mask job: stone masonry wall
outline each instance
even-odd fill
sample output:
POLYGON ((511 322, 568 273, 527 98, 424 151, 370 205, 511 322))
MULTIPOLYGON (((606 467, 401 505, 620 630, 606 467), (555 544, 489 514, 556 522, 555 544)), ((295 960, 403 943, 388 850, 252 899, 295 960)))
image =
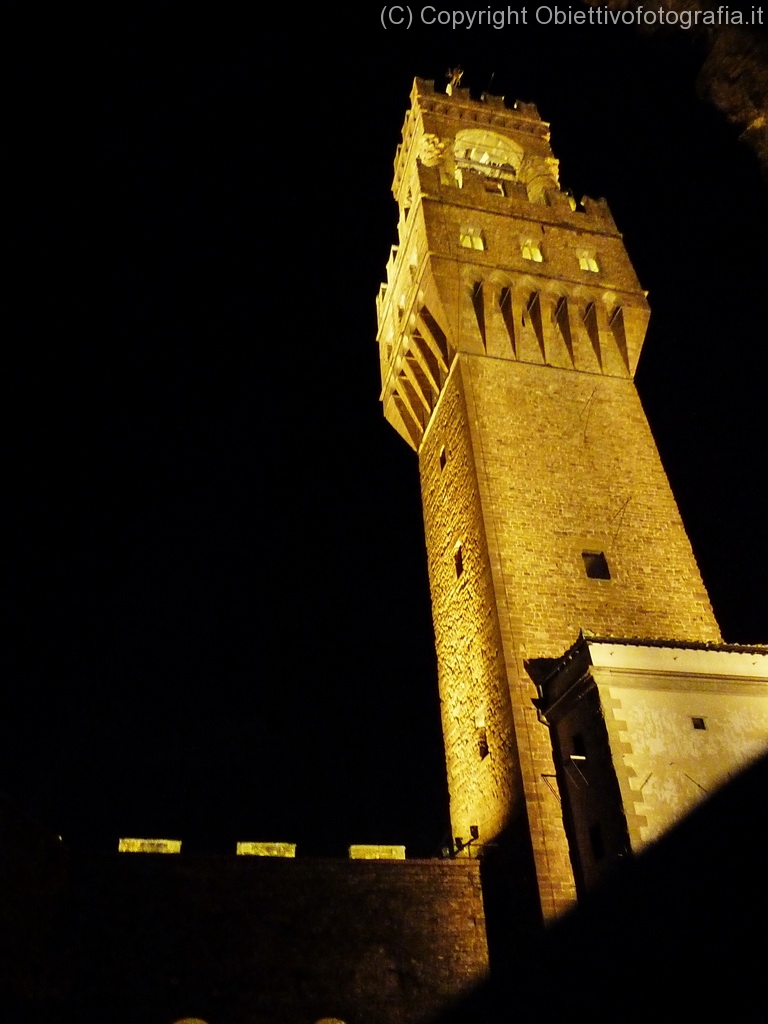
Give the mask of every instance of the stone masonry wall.
POLYGON ((453 835, 468 838, 470 825, 479 826, 481 843, 498 835, 507 823, 511 808, 521 792, 507 679, 474 462, 458 363, 445 387, 420 452, 423 506, 434 622, 453 835), (456 555, 461 549, 462 575, 457 575, 456 555), (483 757, 482 740, 487 744, 487 755, 483 757))
POLYGON ((461 353, 442 395, 419 454, 453 827, 455 834, 466 838, 471 824, 479 825, 482 842, 500 834, 524 798, 544 917, 555 916, 572 903, 574 887, 559 803, 556 797, 550 739, 534 708, 535 689, 525 670, 525 659, 560 656, 584 629, 603 635, 712 640, 719 638, 716 622, 636 391, 631 381, 461 353), (608 580, 587 578, 582 553, 604 552, 612 578, 608 580))
POLYGON ((485 513, 476 468, 484 468, 473 443, 463 384, 466 363, 461 356, 445 388, 420 452, 423 501, 452 822, 455 834, 466 838, 471 824, 480 826, 480 844, 512 841, 517 847, 511 856, 522 865, 532 852, 536 877, 526 882, 524 866, 518 885, 535 884, 543 918, 554 918, 574 904, 575 890, 556 787, 549 732, 539 721, 532 699, 536 695, 514 643, 510 639, 505 596, 491 564, 491 552, 497 548, 497 539, 486 537, 486 523, 495 524, 485 513), (457 577, 455 554, 461 545, 462 573, 457 577), (480 757, 478 738, 487 739, 487 756, 480 757), (513 825, 525 821, 523 832, 513 825), (441 452, 446 463, 441 470, 441 452))
POLYGON ((188 1017, 229 1024, 312 1024, 326 1017, 349 1024, 417 1024, 434 1019, 487 977, 487 951, 478 862, 466 860, 402 861, 313 860, 254 857, 200 857, 131 854, 78 859, 59 903, 55 951, 20 1019, 31 1024, 76 1020, 84 1024, 165 1024, 188 1017))
POLYGON ((510 686, 531 833, 544 915, 557 915, 573 897, 573 880, 559 803, 552 792, 553 767, 550 739, 532 704, 536 692, 524 668, 526 659, 561 656, 583 629, 605 635, 718 641, 719 632, 685 531, 633 383, 629 380, 467 355, 461 357, 477 476, 510 686), (608 580, 587 578, 582 552, 603 552, 612 577, 608 580))
POLYGON ((582 628, 604 636, 716 641, 721 638, 696 562, 634 385, 631 380, 578 373, 553 367, 463 356, 474 451, 486 529, 502 589, 500 619, 516 639, 522 658, 557 657, 573 643, 582 628), (581 554, 586 551, 604 552, 610 570, 611 580, 588 579, 581 554))

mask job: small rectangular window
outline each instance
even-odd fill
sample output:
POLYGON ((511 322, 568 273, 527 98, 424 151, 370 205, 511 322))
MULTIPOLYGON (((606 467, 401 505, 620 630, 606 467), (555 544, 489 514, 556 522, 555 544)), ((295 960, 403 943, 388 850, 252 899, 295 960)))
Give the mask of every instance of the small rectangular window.
POLYGON ((486 249, 484 237, 481 230, 474 228, 466 228, 460 230, 459 236, 460 246, 467 248, 482 251, 486 249))
POLYGON ((693 717, 691 719, 694 730, 706 730, 706 725, 704 717, 693 717))
POLYGON ((476 731, 476 735, 479 755, 481 760, 485 759, 489 753, 489 749, 487 737, 487 732, 485 727, 477 727, 476 731))
POLYGON ((603 552, 587 552, 582 552, 582 556, 587 577, 591 579, 610 580, 611 576, 607 561, 603 552))
POLYGON ((521 245, 521 253, 523 258, 535 262, 543 262, 543 258, 541 250, 538 244, 531 240, 525 240, 521 245))
POLYGON ((585 253, 583 252, 578 255, 580 269, 596 273, 599 272, 599 266, 596 259, 593 254, 585 253))

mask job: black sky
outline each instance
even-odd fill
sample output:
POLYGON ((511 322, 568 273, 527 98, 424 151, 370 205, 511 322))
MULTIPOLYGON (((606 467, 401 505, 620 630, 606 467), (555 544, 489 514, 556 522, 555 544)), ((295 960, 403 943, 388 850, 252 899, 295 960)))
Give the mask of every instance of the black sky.
POLYGON ((210 10, 200 18, 160 3, 146 17, 138 7, 94 21, 19 19, 10 38, 15 52, 7 143, 13 182, 3 195, 12 266, 7 278, 8 659, 0 733, 0 791, 67 841, 111 848, 120 834, 184 838, 188 848, 228 850, 238 838, 297 840, 305 852, 341 853, 350 842, 405 842, 414 853, 436 853, 447 826, 434 659, 415 456, 380 417, 374 299, 395 234, 396 210, 390 191, 392 163, 414 75, 443 82, 446 67, 462 64, 469 88, 534 101, 550 123, 563 183, 577 194, 606 195, 652 306, 652 322, 636 379, 725 637, 734 642, 768 642, 765 445, 768 194, 752 155, 696 94, 697 48, 687 35, 642 38, 622 28, 383 31, 376 12, 289 11, 269 23, 210 10))

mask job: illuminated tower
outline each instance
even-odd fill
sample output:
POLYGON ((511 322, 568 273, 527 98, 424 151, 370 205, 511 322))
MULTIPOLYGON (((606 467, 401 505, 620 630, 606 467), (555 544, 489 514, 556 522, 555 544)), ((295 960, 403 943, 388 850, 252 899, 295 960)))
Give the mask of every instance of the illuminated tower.
POLYGON ((508 109, 497 96, 477 102, 455 85, 442 95, 429 83, 416 80, 395 163, 394 194, 399 205, 399 244, 393 248, 378 302, 383 414, 419 456, 453 835, 497 860, 511 881, 534 896, 545 921, 572 904, 574 889, 548 733, 533 702, 537 692, 525 667, 537 659, 562 657, 583 630, 600 636, 719 641, 718 627, 632 380, 650 313, 605 200, 576 202, 558 185, 558 165, 550 150, 548 128, 530 103, 508 109))

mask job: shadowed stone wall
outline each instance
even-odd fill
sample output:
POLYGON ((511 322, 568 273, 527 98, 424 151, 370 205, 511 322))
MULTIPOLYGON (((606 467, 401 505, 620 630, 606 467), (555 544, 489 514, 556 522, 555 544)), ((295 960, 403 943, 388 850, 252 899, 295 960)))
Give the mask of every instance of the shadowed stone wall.
MULTIPOLYGON (((31 966, 28 956, 9 964, 5 1021, 46 1024, 76 1020, 81 1024, 169 1024, 188 1016, 215 1024, 311 1024, 323 1018, 337 1018, 348 1024, 415 1024, 437 1016, 485 978, 488 963, 478 861, 364 861, 170 856, 137 854, 80 858, 69 862, 57 899, 48 901, 45 961, 31 966), (49 919, 56 920, 51 942, 49 919)), ((17 896, 35 907, 34 885, 17 896)))

